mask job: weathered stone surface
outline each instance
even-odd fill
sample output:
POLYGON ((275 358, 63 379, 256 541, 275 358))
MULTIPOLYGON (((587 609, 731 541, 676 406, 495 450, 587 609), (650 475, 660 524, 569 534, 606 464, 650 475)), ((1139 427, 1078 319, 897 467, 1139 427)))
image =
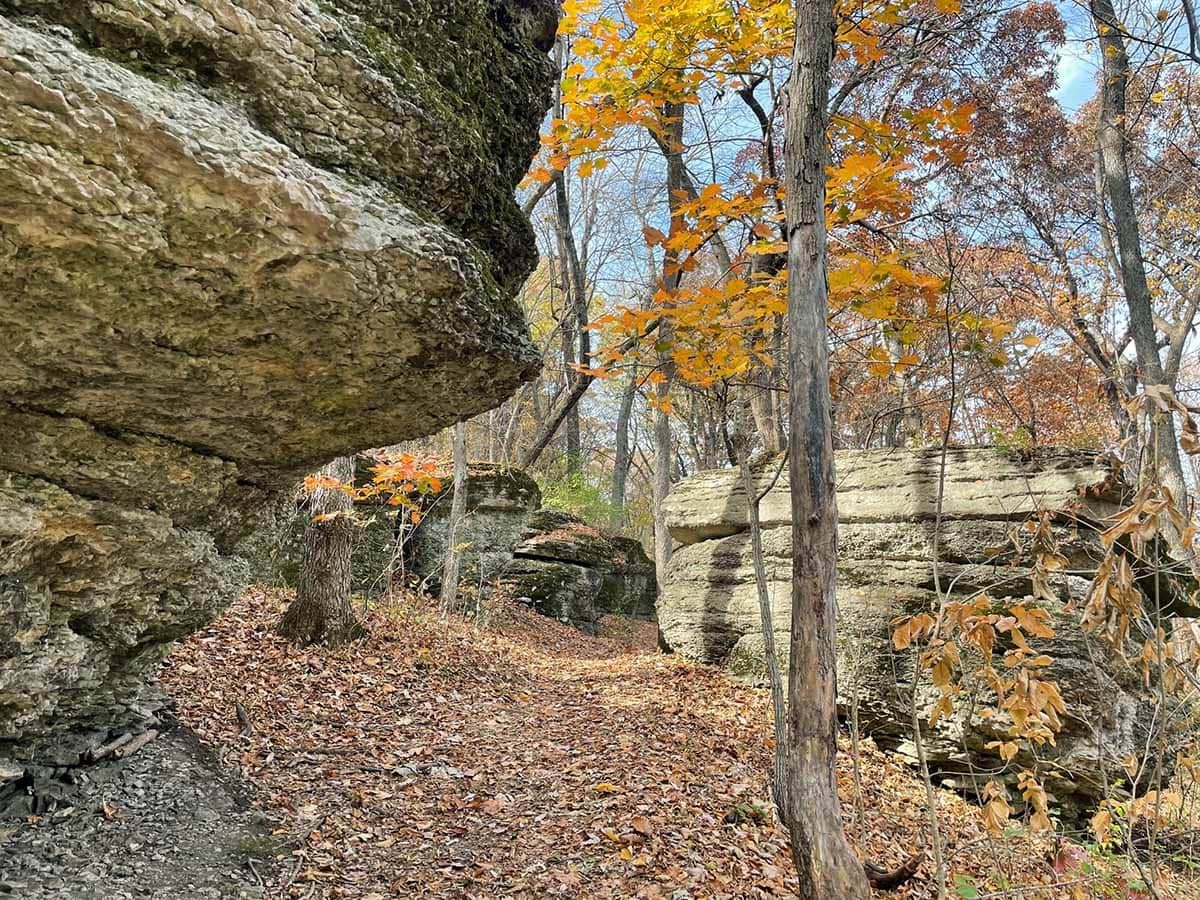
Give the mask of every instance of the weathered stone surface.
POLYGON ((272 896, 263 886, 276 880, 277 858, 288 851, 284 840, 270 833, 277 823, 249 804, 248 785, 219 765, 214 753, 187 728, 172 722, 167 731, 129 756, 70 771, 39 786, 21 785, 22 792, 33 790, 38 825, 19 825, 12 819, 0 823, 0 896, 34 900, 127 900, 152 898, 258 900, 272 896))
MULTIPOLYGON (((252 566, 252 581, 257 584, 295 588, 299 580, 302 563, 305 530, 313 514, 304 495, 286 491, 279 504, 265 511, 251 547, 243 546, 242 551, 252 566)), ((353 534, 351 596, 378 597, 386 591, 390 576, 399 571, 401 559, 399 544, 401 534, 397 520, 400 510, 377 502, 361 502, 355 505, 358 522, 353 534)))
POLYGON ((608 534, 608 539, 615 551, 608 561, 606 577, 597 600, 598 606, 606 612, 643 619, 654 618, 658 589, 654 563, 639 540, 628 536, 608 534))
MULTIPOLYGON (((952 449, 947 452, 947 474, 943 499, 943 517, 1022 520, 1037 509, 1061 509, 1075 504, 1096 517, 1114 511, 1110 467, 1091 453, 1049 447, 1028 458, 1000 451, 952 449), (1081 498, 1080 487, 1093 487, 1095 492, 1081 498)), ((843 523, 882 522, 935 517, 941 450, 916 450, 840 451, 837 458, 839 521, 843 523)), ((735 470, 711 470, 689 477, 686 490, 674 489, 666 501, 665 514, 673 537, 684 544, 738 533, 746 528, 746 501, 735 470)), ((765 529, 790 523, 788 469, 775 463, 766 463, 755 473, 759 493, 774 480, 775 486, 760 504, 760 519, 765 529)))
MULTIPOLYGON (((653 563, 637 540, 599 531, 569 513, 541 508, 541 492, 532 477, 518 468, 486 463, 470 464, 466 512, 458 537, 463 553, 461 579, 488 592, 499 582, 508 594, 522 598, 541 613, 593 633, 601 616, 607 613, 652 617, 657 588, 653 563)), ((429 586, 438 590, 447 546, 452 483, 447 485, 425 512, 406 548, 405 563, 429 586)))
POLYGON ((537 148, 536 126, 545 112, 552 73, 548 57, 557 22, 557 3, 549 0, 115 0, 0 0, 0 14, 26 15, 70 29, 75 42, 179 93, 180 81, 191 82, 231 107, 243 109, 258 131, 319 166, 385 185, 402 203, 425 219, 437 218, 490 251, 498 279, 513 288, 535 261, 530 227, 513 202, 512 190, 537 148))
MULTIPOLYGON (((1106 467, 1095 464, 1091 454, 1054 450, 1021 459, 993 449, 952 452, 947 464, 947 495, 938 543, 940 585, 952 601, 984 593, 998 600, 1027 597, 1032 591, 1028 558, 1017 559, 1011 541, 1026 516, 1042 508, 1059 514, 1053 530, 1069 565, 1049 579, 1060 599, 1041 603, 1053 617, 1055 638, 1030 642, 1056 659, 1048 674, 1058 680, 1068 708, 1056 746, 1038 748, 1051 790, 1064 803, 1084 802, 1101 794, 1103 765, 1115 772, 1124 756, 1143 747, 1154 715, 1136 672, 1115 661, 1107 645, 1084 635, 1066 602, 1083 598, 1101 555, 1095 529, 1099 512, 1111 509, 1119 495, 1106 467)), ((890 639, 893 618, 938 608, 933 561, 936 502, 926 501, 924 484, 932 477, 935 498, 939 454, 898 451, 839 452, 839 506, 848 512, 839 522, 838 663, 841 702, 848 706, 852 690, 857 694, 861 726, 883 745, 911 750, 912 652, 894 652, 890 639), (894 489, 887 488, 888 471, 898 479, 894 489)), ((735 487, 734 473, 702 473, 677 485, 668 502, 674 535, 688 544, 674 553, 658 605, 660 629, 673 650, 693 659, 728 664, 737 674, 760 678, 764 668, 759 607, 746 524, 734 512, 745 509, 741 494, 722 502, 717 486, 735 487), (683 517, 691 511, 704 518, 697 527, 683 517), (697 536, 715 532, 736 532, 705 540, 697 536)), ((1032 762, 1024 753, 1007 767, 986 744, 1001 737, 1002 719, 989 721, 977 714, 989 701, 985 690, 973 714, 969 702, 925 732, 926 752, 934 769, 956 775, 1014 769, 1032 762)), ((786 650, 790 620, 791 534, 786 520, 787 486, 782 479, 763 505, 773 511, 764 534, 764 552, 777 646, 786 650)), ((938 695, 926 680, 917 693, 918 710, 926 723, 938 695)), ((765 486, 775 469, 768 465, 759 477, 765 486)))
POLYGON ((594 633, 602 616, 607 613, 647 616, 652 609, 657 590, 653 565, 637 540, 606 535, 571 514, 553 510, 540 510, 532 518, 521 540, 513 549, 513 558, 501 575, 501 581, 512 595, 526 602, 543 614, 557 619, 589 633, 594 633))
POLYGON ((538 612, 590 634, 596 634, 602 612, 595 603, 604 579, 604 570, 557 559, 515 556, 503 573, 502 582, 515 599, 530 606, 538 612))
MULTIPOLYGON (((541 502, 541 492, 535 480, 521 469, 482 462, 469 464, 465 518, 460 526, 457 539, 463 554, 460 566, 460 579, 472 584, 488 584, 494 581, 512 559, 513 551, 541 502)), ((448 479, 432 504, 425 511, 406 548, 405 564, 432 587, 439 590, 446 553, 453 483, 448 479)))
POLYGON ((145 712, 143 682, 169 641, 208 621, 246 581, 256 524, 281 490, 335 455, 419 436, 497 404, 536 370, 537 360, 511 292, 534 258, 531 234, 511 194, 533 151, 553 72, 545 56, 556 12, 551 0, 38 0, 0 0, 0 325, 8 352, 0 361, 0 757, 27 761, 47 752, 74 752, 66 735, 145 712))

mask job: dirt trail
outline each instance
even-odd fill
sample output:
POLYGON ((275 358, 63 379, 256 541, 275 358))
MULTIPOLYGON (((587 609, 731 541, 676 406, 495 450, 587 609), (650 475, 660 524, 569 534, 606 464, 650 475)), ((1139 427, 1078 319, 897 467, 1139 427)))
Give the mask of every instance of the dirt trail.
MULTIPOLYGON (((608 620, 604 637, 592 638, 515 606, 499 606, 486 630, 407 598, 369 614, 370 639, 333 653, 292 648, 269 631, 287 597, 254 588, 214 625, 174 650, 163 678, 178 699, 180 717, 221 748, 223 757, 260 788, 264 804, 281 814, 299 848, 284 864, 279 889, 284 895, 317 897, 519 897, 656 898, 789 896, 791 871, 784 835, 772 820, 764 781, 771 753, 764 693, 733 683, 717 670, 656 653, 654 625, 608 620), (241 735, 233 705, 241 702, 255 728, 241 735)), ((864 855, 885 866, 897 864, 924 843, 923 789, 908 770, 866 742, 862 753, 865 818, 856 824, 849 755, 838 768, 850 833, 864 855)), ((973 808, 951 793, 938 792, 952 871, 985 881, 995 870, 1024 885, 1049 881, 1048 842, 1028 838, 988 845, 973 808)), ((924 871, 897 896, 936 896, 924 871)))

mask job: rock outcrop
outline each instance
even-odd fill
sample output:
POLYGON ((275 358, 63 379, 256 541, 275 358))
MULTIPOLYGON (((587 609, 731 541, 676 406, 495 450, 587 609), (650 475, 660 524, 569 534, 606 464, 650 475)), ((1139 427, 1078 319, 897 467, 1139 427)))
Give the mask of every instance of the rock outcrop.
POLYGON ((513 558, 498 578, 511 595, 542 613, 588 633, 595 633, 603 614, 612 613, 635 617, 647 617, 652 613, 657 591, 653 564, 638 541, 604 534, 571 514, 552 510, 542 510, 535 514, 520 541, 513 549, 513 558))
MULTIPOLYGON (((522 600, 540 612, 593 634, 602 616, 607 613, 646 618, 653 615, 657 586, 653 564, 638 540, 600 531, 570 513, 541 508, 542 495, 534 479, 519 468, 483 463, 470 464, 465 517, 457 537, 463 554, 460 571, 462 580, 488 593, 500 584, 506 593, 522 600)), ((404 563, 430 587, 439 588, 447 548, 451 484, 426 509, 404 552, 404 563)))
MULTIPOLYGON (((1143 747, 1154 715, 1136 672, 1114 660, 1111 648, 1083 634, 1067 602, 1084 597, 1101 554, 1096 526, 1118 508, 1122 489, 1107 465, 1088 452, 1045 449, 1027 457, 987 449, 948 451, 938 546, 940 587, 952 601, 983 593, 999 601, 1033 593, 1028 555, 1017 558, 1013 539, 1026 519, 1044 510, 1054 514, 1053 532, 1069 564, 1049 578, 1058 600, 1041 603, 1053 618, 1054 639, 1035 643, 1055 658, 1048 676, 1057 679, 1068 709, 1055 746, 1038 748, 1051 791, 1064 803, 1084 802, 1101 794, 1104 766, 1115 772, 1124 756, 1143 747)), ((936 609, 938 603, 933 562, 940 451, 839 451, 838 669, 843 704, 856 692, 861 726, 885 746, 911 751, 912 652, 894 652, 890 637, 894 618, 936 609)), ((734 471, 703 472, 675 486, 665 508, 672 535, 685 544, 673 555, 657 608, 662 635, 674 650, 694 659, 727 664, 737 673, 757 678, 763 670, 763 647, 744 496, 734 471)), ((955 713, 922 733, 932 768, 968 783, 969 772, 1011 771, 1032 761, 1023 754, 1007 767, 987 744, 1004 736, 1003 720, 972 715, 971 703, 958 703, 955 713)), ((790 615, 791 543, 787 471, 763 500, 764 548, 777 644, 786 649, 790 615)), ((939 694, 925 680, 916 700, 926 723, 939 694)), ((777 464, 771 461, 756 472, 761 491, 776 474, 777 464)))
POLYGON ((210 620, 243 586, 255 523, 280 490, 337 454, 419 436, 496 405, 536 371, 537 358, 512 293, 535 257, 531 233, 511 195, 533 152, 554 72, 546 56, 557 18, 552 0, 0 0, 0 325, 8 351, 0 361, 0 759, 65 763, 148 708, 144 682, 171 641, 210 620))
MULTIPOLYGON (((469 466, 465 515, 457 539, 463 553, 460 565, 460 579, 468 584, 485 585, 494 581, 511 561, 514 548, 542 501, 541 492, 535 480, 520 468, 473 461, 469 466)), ((446 555, 453 483, 447 479, 442 490, 427 507, 407 544, 404 564, 435 590, 440 589, 442 571, 446 555)))
MULTIPOLYGON (((302 565, 305 530, 313 515, 307 494, 301 489, 284 493, 278 506, 264 511, 260 526, 254 536, 254 545, 241 548, 251 565, 251 580, 256 584, 294 589, 298 584, 302 565)), ((353 598, 375 598, 386 592, 389 575, 394 575, 402 561, 397 549, 401 531, 398 526, 405 512, 381 502, 359 502, 356 506, 356 526, 353 533, 351 592, 353 598)))

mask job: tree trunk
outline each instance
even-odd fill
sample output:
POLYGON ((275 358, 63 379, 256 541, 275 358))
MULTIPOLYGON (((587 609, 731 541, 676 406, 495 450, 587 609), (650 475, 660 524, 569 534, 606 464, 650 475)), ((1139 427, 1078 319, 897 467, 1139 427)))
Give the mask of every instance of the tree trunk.
MULTIPOLYGON (((338 486, 318 486, 309 499, 313 518, 305 526, 300 576, 295 597, 278 624, 278 631, 282 636, 297 643, 337 646, 364 635, 365 631, 355 618, 350 605, 351 568, 355 526, 350 518, 354 500, 338 486)), ((353 457, 339 457, 320 470, 319 476, 351 486, 354 476, 353 457)))
MULTIPOLYGON (((666 569, 672 555, 672 541, 665 519, 664 504, 671 487, 671 474, 674 463, 673 441, 669 414, 660 408, 656 408, 654 414, 654 439, 655 449, 653 490, 656 575, 660 584, 664 582, 666 569)), ((656 391, 658 403, 665 403, 667 390, 666 384, 659 384, 656 391)))
MULTIPOLYGON (((1165 376, 1159 352, 1150 288, 1148 283, 1127 157, 1127 139, 1126 92, 1130 66, 1121 30, 1111 0, 1090 0, 1090 10, 1100 38, 1102 67, 1101 103, 1097 121, 1097 138, 1100 160, 1117 246, 1117 264, 1129 315, 1129 326, 1135 348, 1140 378, 1144 386, 1166 385, 1173 388, 1165 376)), ((1144 443, 1150 464, 1157 464, 1159 479, 1170 489, 1181 509, 1187 509, 1187 494, 1172 416, 1168 413, 1154 413, 1151 419, 1150 433, 1144 443)))
POLYGON ((742 436, 738 441, 736 456, 742 487, 746 497, 750 529, 752 560, 755 573, 765 660, 767 669, 773 710, 773 733, 775 740, 774 764, 771 776, 771 790, 778 814, 786 828, 790 812, 786 805, 786 787, 788 780, 788 744, 786 730, 786 713, 781 672, 775 642, 775 633, 762 545, 760 517, 760 496, 749 464, 747 442, 742 436))
POLYGON ((453 457, 454 461, 451 509, 448 525, 446 555, 442 577, 440 598, 442 609, 449 610, 454 608, 457 597, 461 557, 459 545, 459 533, 465 513, 469 478, 467 458, 466 432, 464 423, 460 421, 454 427, 453 457))
MULTIPOLYGON (((665 520, 663 505, 670 490, 674 455, 670 416, 668 409, 670 389, 674 374, 674 364, 668 349, 660 353, 658 364, 662 378, 655 384, 654 436, 655 453, 653 489, 656 573, 661 585, 665 577, 665 570, 672 554, 672 542, 665 520)), ((668 204, 674 233, 677 226, 683 227, 678 209, 686 175, 683 157, 684 108, 682 103, 668 103, 663 106, 662 115, 665 135, 660 138, 660 146, 666 158, 668 204)), ((680 273, 675 267, 678 262, 678 252, 668 249, 664 252, 662 286, 667 292, 674 292, 680 284, 680 273)), ((660 327, 661 340, 667 345, 670 341, 670 323, 665 319, 660 327)))
MULTIPOLYGON (((588 300, 586 290, 586 278, 571 223, 570 207, 564 172, 556 169, 552 174, 555 196, 555 227, 560 257, 563 261, 562 283, 564 303, 563 314, 563 357, 566 386, 569 391, 582 375, 571 368, 575 362, 584 367, 590 366, 590 332, 588 328, 588 300)), ((566 452, 568 473, 578 474, 581 469, 580 413, 577 404, 573 404, 566 410, 566 452)), ((561 36, 556 44, 556 62, 561 73, 566 65, 566 36, 561 36)), ((563 120, 566 114, 562 96, 560 78, 555 90, 555 116, 563 120)), ((587 234, 585 228, 585 250, 587 234)))
POLYGON ((624 388, 616 422, 616 431, 611 496, 612 514, 610 523, 612 528, 619 529, 624 526, 624 508, 627 478, 631 460, 629 441, 629 426, 637 390, 637 377, 635 369, 628 377, 624 388))
MULTIPOLYGON (((915 446, 919 445, 920 429, 920 411, 913 403, 910 374, 902 367, 897 367, 892 376, 896 400, 895 409, 889 413, 884 438, 884 446, 893 448, 915 446)), ((903 348, 897 335, 881 326, 881 338, 891 358, 896 359, 903 355, 903 348)))
MULTIPOLYGON (((570 395, 580 376, 574 367, 576 362, 575 325, 576 320, 570 267, 566 255, 566 248, 561 225, 556 223, 556 241, 558 248, 560 287, 562 302, 560 321, 560 337, 562 368, 562 381, 560 395, 570 395)), ((565 410, 563 424, 564 454, 569 472, 577 472, 580 453, 580 419, 577 404, 572 404, 565 410)), ((556 182, 563 183, 561 173, 557 173, 556 182)))
POLYGON ((863 868, 845 839, 835 778, 836 732, 835 601, 837 513, 834 476, 828 358, 825 208, 827 107, 834 36, 833 0, 799 0, 786 132, 786 206, 789 240, 788 322, 790 345, 789 361, 790 465, 793 554, 793 585, 788 686, 789 696, 785 799, 793 855, 799 880, 799 897, 815 900, 850 900, 869 897, 870 890, 863 868))

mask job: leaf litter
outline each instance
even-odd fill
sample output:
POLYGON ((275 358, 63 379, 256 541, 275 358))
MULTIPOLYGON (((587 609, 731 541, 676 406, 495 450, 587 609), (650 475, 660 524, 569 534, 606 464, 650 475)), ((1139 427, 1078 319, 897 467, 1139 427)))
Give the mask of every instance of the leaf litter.
MULTIPOLYGON (((767 692, 733 682, 718 669, 657 652, 655 624, 607 617, 593 638, 514 603, 496 601, 484 629, 459 616, 444 616, 427 599, 398 592, 365 614, 370 637, 335 651, 294 647, 271 632, 291 592, 252 587, 216 622, 175 646, 161 676, 174 695, 180 715, 256 788, 260 803, 281 819, 292 850, 278 896, 348 898, 434 897, 741 898, 794 896, 795 882, 785 833, 775 820, 766 783, 772 753, 767 692)), ((863 821, 857 822, 849 741, 843 739, 837 772, 848 834, 859 855, 889 869, 927 845, 928 820, 922 783, 904 763, 865 740, 860 743, 863 821)), ((1070 896, 1069 888, 1053 887, 1053 840, 1024 833, 990 839, 975 808, 952 792, 936 791, 950 883, 1025 885, 1021 898, 1070 896)), ((937 897, 928 861, 893 897, 937 897)))

